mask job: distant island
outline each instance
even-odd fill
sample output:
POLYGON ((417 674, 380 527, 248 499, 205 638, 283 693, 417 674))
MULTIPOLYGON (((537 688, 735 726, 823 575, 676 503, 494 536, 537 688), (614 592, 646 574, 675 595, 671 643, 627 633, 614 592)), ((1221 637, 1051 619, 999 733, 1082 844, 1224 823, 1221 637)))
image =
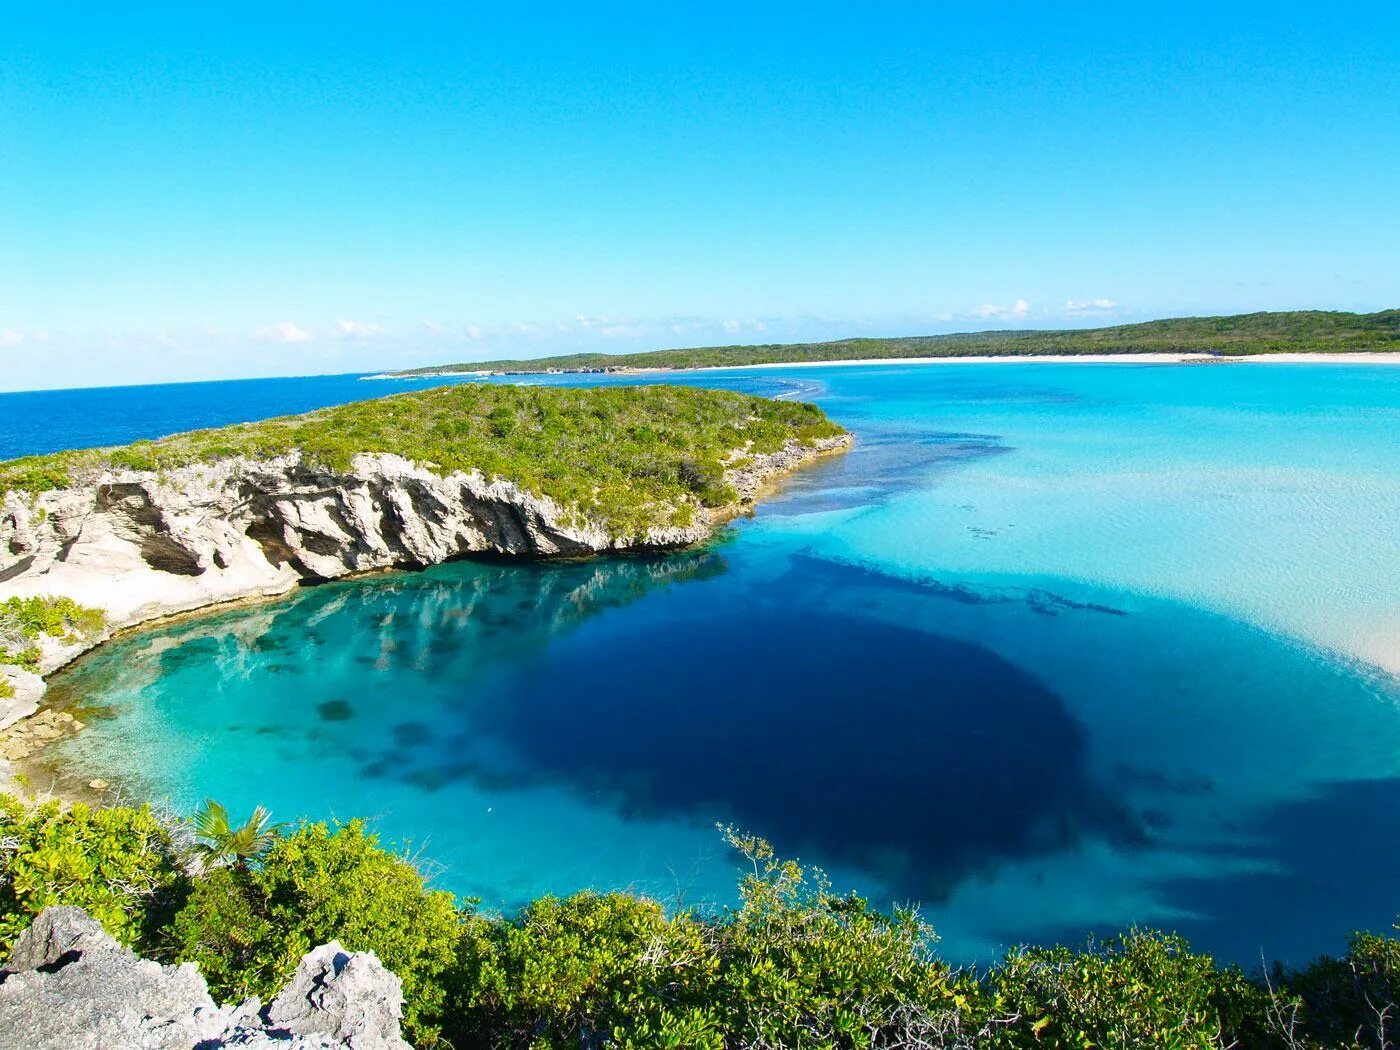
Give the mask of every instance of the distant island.
POLYGON ((526 360, 516 359, 438 365, 384 373, 385 379, 472 372, 488 373, 595 372, 649 369, 689 369, 853 360, 1078 355, 1202 354, 1236 357, 1270 354, 1324 354, 1400 352, 1400 308, 1366 314, 1332 311, 1261 312, 1226 316, 1174 318, 1134 324, 1079 330, 1008 330, 890 338, 854 338, 818 343, 741 345, 665 350, 627 354, 586 353, 526 360))

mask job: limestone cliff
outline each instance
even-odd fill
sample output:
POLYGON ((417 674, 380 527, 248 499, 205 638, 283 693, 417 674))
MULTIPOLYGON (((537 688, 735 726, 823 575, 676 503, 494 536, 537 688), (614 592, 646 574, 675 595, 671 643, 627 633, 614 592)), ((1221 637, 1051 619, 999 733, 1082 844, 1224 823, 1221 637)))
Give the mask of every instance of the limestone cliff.
MULTIPOLYGON (((715 509, 696 506, 690 525, 652 528, 639 535, 622 535, 507 480, 489 479, 475 471, 441 475, 392 454, 355 456, 349 472, 335 473, 313 467, 294 454, 257 462, 242 458, 180 468, 164 473, 109 469, 77 486, 33 495, 8 491, 0 502, 0 600, 12 596, 63 596, 105 612, 110 630, 239 599, 280 594, 300 584, 389 568, 423 567, 468 554, 544 557, 685 546, 705 538, 717 523, 756 497, 764 483, 823 453, 848 446, 845 434, 806 445, 795 441, 773 454, 737 457, 725 477, 740 497, 737 505, 715 509)), ((68 662, 101 638, 66 646, 44 638, 41 670, 46 673, 68 662)), ((17 691, 32 701, 35 682, 25 678, 17 691)))

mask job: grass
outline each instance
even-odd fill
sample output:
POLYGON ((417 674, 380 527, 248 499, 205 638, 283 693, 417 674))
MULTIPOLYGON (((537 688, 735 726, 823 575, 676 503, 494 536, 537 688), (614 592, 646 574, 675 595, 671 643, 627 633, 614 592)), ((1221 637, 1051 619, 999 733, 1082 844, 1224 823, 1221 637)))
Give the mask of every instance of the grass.
POLYGON ((856 338, 830 342, 674 349, 622 355, 584 354, 529 360, 505 360, 432 366, 393 374, 412 375, 455 370, 525 371, 654 367, 687 368, 879 358, 1205 352, 1229 356, 1280 353, 1400 352, 1400 309, 1367 314, 1327 311, 1264 312, 1240 315, 1164 319, 1143 323, 1082 330, 996 331, 896 338, 856 338))
POLYGON ((112 469, 159 471, 235 458, 266 459, 298 450, 315 467, 345 472, 357 453, 394 453, 440 473, 477 468, 487 477, 507 479, 536 494, 546 496, 621 535, 635 535, 653 526, 691 523, 698 506, 720 506, 735 498, 723 479, 724 460, 732 451, 771 452, 793 439, 806 442, 844 432, 813 405, 760 398, 728 392, 666 386, 579 389, 463 384, 338 406, 301 415, 187 433, 121 447, 67 451, 0 463, 0 489, 32 494, 89 481, 112 469))

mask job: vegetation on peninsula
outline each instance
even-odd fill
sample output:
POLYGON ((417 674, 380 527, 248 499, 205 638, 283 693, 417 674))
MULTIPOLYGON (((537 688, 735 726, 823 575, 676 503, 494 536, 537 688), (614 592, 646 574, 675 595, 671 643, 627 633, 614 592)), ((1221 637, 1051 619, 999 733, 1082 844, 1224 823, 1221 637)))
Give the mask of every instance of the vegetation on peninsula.
POLYGON ((416 1046, 534 1050, 553 1048, 813 1048, 863 1050, 882 1047, 1088 1050, 1092 1048, 1206 1050, 1390 1050, 1400 1025, 1400 937, 1357 933, 1346 954, 1299 969, 1249 973, 1194 951, 1179 937, 1138 929, 1084 946, 1017 949, 986 969, 957 969, 938 958, 934 932, 915 911, 880 912, 858 897, 836 893, 819 871, 777 857, 766 842, 725 829, 726 839, 746 865, 737 905, 715 911, 675 910, 630 894, 587 892, 535 901, 514 916, 494 916, 429 886, 407 857, 384 849, 360 821, 269 829, 262 813, 243 828, 203 821, 203 848, 197 851, 187 824, 159 818, 148 808, 35 805, 0 796, 0 958, 43 906, 62 903, 84 907, 123 943, 164 961, 198 961, 216 999, 231 1002, 280 987, 308 948, 335 938, 352 951, 372 951, 404 981, 406 1035, 416 1046), (253 837, 263 842, 256 854, 230 847, 253 837))
POLYGON ((1242 315, 1177 318, 1083 330, 1011 330, 895 338, 856 338, 818 343, 746 345, 663 350, 619 355, 594 353, 526 360, 501 360, 433 366, 391 373, 399 377, 457 371, 518 371, 731 367, 759 364, 932 357, 1014 356, 1167 353, 1211 353, 1227 357, 1274 353, 1400 352, 1400 308, 1368 314, 1327 311, 1262 312, 1242 315))
POLYGON ((343 405, 299 415, 187 433, 120 447, 59 452, 0 463, 0 489, 31 493, 70 486, 112 468, 157 471, 235 458, 267 459, 297 451, 315 467, 344 472, 358 453, 393 453, 441 473, 477 469, 488 478, 502 478, 578 512, 620 534, 637 534, 650 527, 690 523, 698 506, 721 507, 736 497, 723 478, 731 453, 770 453, 793 440, 806 443, 845 432, 813 405, 711 390, 666 386, 579 389, 489 384, 460 384, 343 405))

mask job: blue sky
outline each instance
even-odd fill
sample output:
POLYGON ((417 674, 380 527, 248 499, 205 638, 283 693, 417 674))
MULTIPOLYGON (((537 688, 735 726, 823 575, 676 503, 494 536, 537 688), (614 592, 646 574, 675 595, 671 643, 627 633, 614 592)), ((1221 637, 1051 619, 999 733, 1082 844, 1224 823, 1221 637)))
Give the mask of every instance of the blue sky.
POLYGON ((1312 307, 1370 310, 1400 304, 1400 5, 958 5, 533 5, 527 14, 488 4, 28 4, 10 6, 0 31, 0 388, 17 388, 362 370, 485 357, 1008 327, 1098 324, 1176 314, 1312 307))

